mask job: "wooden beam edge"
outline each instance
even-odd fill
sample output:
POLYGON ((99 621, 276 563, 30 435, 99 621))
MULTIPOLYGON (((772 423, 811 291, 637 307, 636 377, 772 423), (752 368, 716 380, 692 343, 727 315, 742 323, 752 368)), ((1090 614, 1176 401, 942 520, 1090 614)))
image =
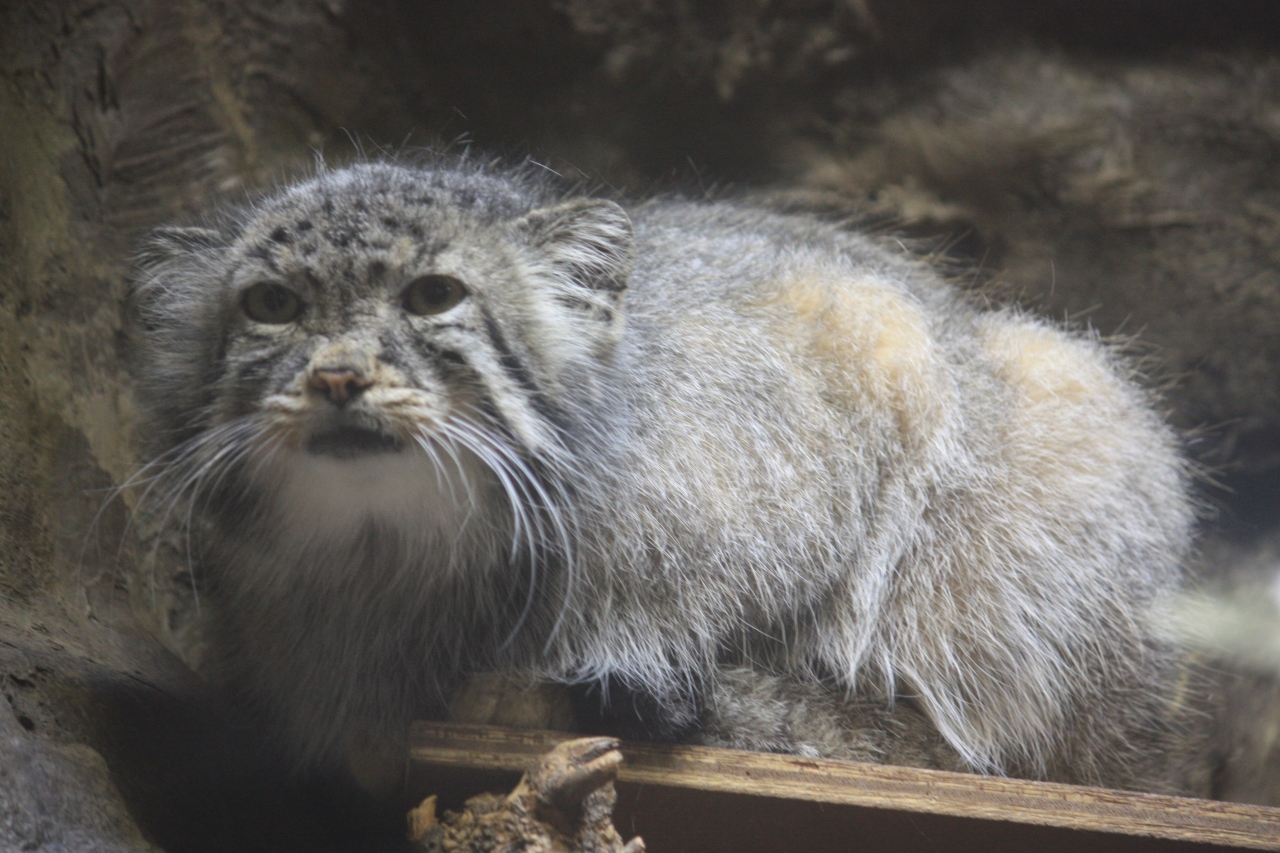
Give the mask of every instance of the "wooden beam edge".
MULTIPOLYGON (((1267 807, 1007 778, 683 745, 624 743, 620 782, 953 816, 1280 851, 1280 809, 1267 807)), ((410 761, 421 764, 521 773, 532 759, 575 734, 513 730, 492 727, 419 722, 411 729, 410 761)))

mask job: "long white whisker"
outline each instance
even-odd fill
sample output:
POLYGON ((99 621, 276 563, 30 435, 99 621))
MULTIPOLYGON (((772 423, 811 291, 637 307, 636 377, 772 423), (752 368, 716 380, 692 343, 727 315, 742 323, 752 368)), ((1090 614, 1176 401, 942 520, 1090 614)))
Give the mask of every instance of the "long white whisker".
MULTIPOLYGON (((499 454, 507 461, 513 471, 520 475, 521 489, 527 498, 533 497, 529 490, 536 492, 540 504, 547 512, 556 530, 556 541, 568 555, 572 540, 565 525, 561 504, 567 497, 558 483, 552 486, 561 500, 553 499, 544 486, 541 478, 535 474, 524 459, 505 443, 497 440, 471 424, 467 424, 465 428, 469 429, 474 437, 499 454)), ((548 538, 543 535, 542 542, 547 545, 548 538)))
MULTIPOLYGON (((264 466, 268 464, 275 455, 286 443, 288 439, 288 434, 282 431, 277 430, 268 440, 264 448, 260 448, 257 461, 251 470, 246 473, 246 481, 254 481, 264 466)), ((265 426, 263 432, 268 431, 265 426)))
MULTIPOLYGON (((562 625, 568 611, 571 591, 576 581, 576 565, 572 537, 565 519, 564 507, 569 502, 560 482, 553 482, 551 489, 557 494, 554 499, 525 460, 505 442, 499 440, 491 433, 461 417, 452 422, 457 432, 468 435, 476 442, 499 456, 518 482, 523 497, 533 505, 534 492, 543 512, 533 512, 537 522, 539 543, 544 547, 550 545, 552 537, 544 526, 549 522, 554 529, 554 540, 566 571, 566 586, 560 609, 548 635, 547 648, 562 625)), ((517 624, 517 629, 527 615, 530 606, 528 603, 517 624)), ((536 555, 531 555, 531 561, 536 561, 536 555)), ((576 519, 572 523, 576 531, 576 519)), ((530 597, 535 592, 531 588, 530 597)))
POLYGON ((513 515, 513 538, 510 558, 513 562, 518 557, 520 539, 526 540, 531 557, 537 551, 537 532, 535 528, 535 518, 531 515, 526 500, 527 496, 520 487, 518 481, 502 456, 483 444, 469 444, 473 452, 483 460, 499 479, 510 503, 513 515))
POLYGON ((536 550, 541 531, 536 529, 536 516, 529 514, 531 496, 509 463, 508 457, 480 431, 470 429, 460 421, 449 424, 449 430, 486 464, 500 479, 512 505, 513 514, 517 516, 517 528, 513 533, 513 547, 511 559, 515 559, 518 553, 518 543, 523 533, 532 552, 536 550))
POLYGON ((193 442, 188 452, 170 467, 178 471, 179 478, 162 497, 167 509, 158 524, 159 530, 167 529, 174 510, 182 503, 188 502, 186 531, 188 558, 190 562, 190 508, 201 482, 230 457, 238 457, 249 444, 241 442, 246 432, 254 431, 254 424, 242 420, 229 423, 202 436, 202 440, 193 442), (216 448, 212 454, 206 456, 200 452, 210 445, 216 448), (189 491, 193 496, 189 499, 185 498, 189 491))
POLYGON ((455 547, 460 542, 477 510, 478 504, 469 478, 450 436, 443 434, 438 438, 423 431, 414 435, 415 440, 430 455, 439 484, 442 476, 448 487, 451 500, 456 506, 459 502, 454 483, 454 478, 450 477, 440 453, 444 453, 453 465, 466 498, 466 513, 458 525, 454 540, 455 547))
POLYGON ((165 501, 169 507, 160 523, 161 530, 167 526, 173 510, 190 488, 201 480, 210 467, 218 464, 226 455, 235 451, 238 446, 235 441, 248 425, 237 421, 236 428, 227 430, 217 437, 225 442, 209 457, 192 458, 196 465, 186 471, 180 480, 165 494, 165 501))
POLYGON ((187 461, 198 453, 201 447, 222 439, 237 425, 233 422, 189 439, 166 451, 147 463, 117 489, 121 492, 146 482, 148 486, 136 500, 134 509, 130 512, 120 536, 120 543, 117 549, 116 560, 118 565, 124 544, 132 530, 137 516, 147 505, 151 494, 157 485, 171 480, 175 469, 180 471, 187 461), (144 480, 140 478, 145 472, 159 466, 157 472, 144 480))
POLYGON ((443 463, 440 457, 434 442, 425 433, 416 433, 412 436, 416 442, 429 457, 432 463, 432 467, 437 483, 437 490, 449 489, 450 499, 454 504, 459 503, 452 480, 444 469, 443 463))
POLYGON ((538 547, 541 530, 535 530, 533 522, 539 520, 536 513, 530 514, 530 507, 526 506, 529 496, 504 455, 495 451, 492 445, 480 431, 472 429, 459 420, 448 425, 453 435, 475 454, 499 477, 512 509, 513 521, 512 559, 513 564, 518 554, 522 529, 528 546, 527 555, 529 560, 530 582, 524 605, 504 643, 504 647, 513 642, 532 609, 536 595, 538 576, 538 547))
POLYGON ((478 504, 469 479, 466 474, 462 461, 457 452, 456 439, 446 428, 442 432, 442 441, 437 442, 432 441, 449 455, 455 467, 459 474, 459 478, 467 495, 469 503, 473 508, 478 504))
POLYGON ((260 436, 264 429, 261 424, 246 424, 247 429, 239 432, 248 432, 247 440, 227 444, 233 451, 227 454, 224 448, 207 464, 201 466, 201 472, 190 485, 191 496, 187 501, 187 508, 184 525, 186 560, 189 577, 197 612, 201 610, 193 560, 193 548, 191 538, 193 516, 203 491, 205 507, 230 470, 243 458, 254 450, 254 443, 260 436), (203 483, 216 472, 218 476, 208 488, 202 488, 203 483))
MULTIPOLYGON (((85 579, 83 575, 84 557, 89 545, 89 537, 95 533, 107 508, 116 500, 122 498, 125 493, 144 482, 152 484, 165 475, 163 468, 151 476, 142 478, 148 470, 164 465, 164 459, 178 449, 172 448, 139 468, 122 483, 109 488, 88 527, 78 558, 78 583, 82 586, 90 586, 101 580, 103 570, 101 566, 92 579, 85 579)), ((118 567, 126 539, 130 531, 134 513, 130 511, 120 537, 113 563, 118 567)))

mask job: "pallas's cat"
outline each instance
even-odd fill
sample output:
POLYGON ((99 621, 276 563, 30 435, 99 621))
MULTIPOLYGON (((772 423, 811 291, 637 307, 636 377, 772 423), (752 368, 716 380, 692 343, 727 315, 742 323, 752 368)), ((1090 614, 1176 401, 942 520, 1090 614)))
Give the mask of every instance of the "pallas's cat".
POLYGON ((174 494, 208 530, 201 547, 223 679, 282 736, 300 765, 340 762, 371 746, 395 755, 411 718, 442 715, 450 692, 473 671, 497 671, 533 681, 597 686, 586 696, 630 708, 649 735, 765 749, 892 760, 907 717, 926 721, 937 766, 1176 790, 1146 749, 1166 731, 1178 656, 1151 636, 1147 611, 1177 585, 1194 518, 1177 442, 1122 359, 1096 340, 1011 310, 983 310, 904 252, 811 216, 774 213, 745 202, 661 199, 626 205, 556 189, 524 173, 455 161, 415 166, 377 161, 319 173, 201 227, 158 231, 141 260, 136 291, 144 315, 140 390, 174 494))

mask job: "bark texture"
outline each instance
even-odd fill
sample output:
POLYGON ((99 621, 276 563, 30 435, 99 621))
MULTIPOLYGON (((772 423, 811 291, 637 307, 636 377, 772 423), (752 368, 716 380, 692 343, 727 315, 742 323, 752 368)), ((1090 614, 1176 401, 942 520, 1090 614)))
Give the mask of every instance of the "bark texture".
POLYGON ((625 844, 611 820, 616 798, 613 785, 622 756, 612 738, 586 738, 564 742, 539 758, 509 795, 482 794, 468 800, 460 812, 447 811, 439 822, 435 816, 436 799, 433 795, 409 813, 409 837, 428 853, 632 853, 645 853, 644 841, 637 836, 625 844))

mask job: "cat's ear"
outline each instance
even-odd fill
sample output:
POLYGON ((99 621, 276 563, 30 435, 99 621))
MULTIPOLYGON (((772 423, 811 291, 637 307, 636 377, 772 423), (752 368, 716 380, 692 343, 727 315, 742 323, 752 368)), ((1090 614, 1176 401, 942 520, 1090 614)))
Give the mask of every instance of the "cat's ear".
POLYGON ((515 222, 515 226, 525 239, 541 251, 549 263, 565 271, 577 283, 592 289, 619 293, 626 288, 635 249, 635 239, 631 220, 620 206, 610 201, 584 198, 569 201, 534 210, 515 222))
POLYGON ((214 252, 229 245, 230 240, 225 234, 211 228, 166 226, 153 230, 139 248, 130 282, 130 296, 146 327, 150 327, 157 322, 152 315, 162 311, 161 306, 167 302, 164 295, 173 293, 192 279, 190 273, 215 257, 214 252), (185 274, 178 274, 179 269, 186 270, 185 274))
POLYGON ((143 244, 136 259, 137 264, 143 268, 156 266, 170 260, 197 252, 225 247, 228 242, 227 237, 222 233, 213 229, 200 227, 181 227, 167 226, 154 229, 143 244))

